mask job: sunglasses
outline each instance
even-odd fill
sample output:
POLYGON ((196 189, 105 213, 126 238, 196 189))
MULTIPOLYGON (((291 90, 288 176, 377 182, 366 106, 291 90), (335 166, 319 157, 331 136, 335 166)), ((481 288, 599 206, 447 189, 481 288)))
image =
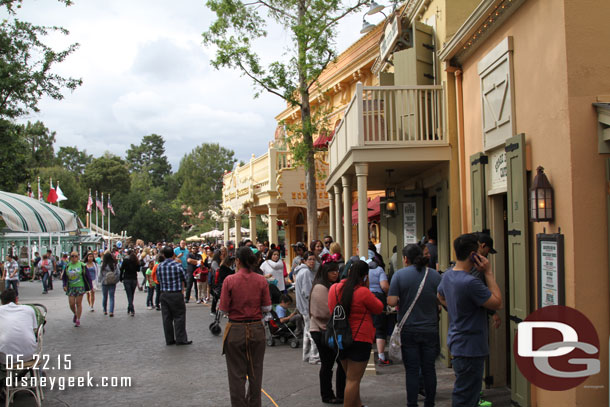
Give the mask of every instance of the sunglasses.
POLYGON ((74 258, 78 258, 78 256, 76 255, 72 255, 69 257, 74 258))

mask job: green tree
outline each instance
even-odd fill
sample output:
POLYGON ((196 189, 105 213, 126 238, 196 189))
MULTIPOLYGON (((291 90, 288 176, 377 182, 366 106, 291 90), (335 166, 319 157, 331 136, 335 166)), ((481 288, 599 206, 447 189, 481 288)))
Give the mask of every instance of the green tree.
POLYGON ((80 151, 76 146, 72 147, 68 146, 67 147, 61 146, 57 153, 57 160, 60 165, 76 175, 77 178, 83 175, 86 167, 94 160, 92 155, 87 154, 86 150, 80 151))
POLYGON ((92 191, 104 192, 105 194, 110 193, 115 197, 123 196, 129 193, 131 185, 130 175, 125 161, 119 157, 108 152, 106 152, 103 156, 93 159, 89 165, 85 168, 84 174, 82 180, 85 188, 91 189, 92 191))
POLYGON ((208 0, 206 4, 216 14, 217 19, 203 35, 205 44, 217 46, 216 57, 211 63, 217 68, 224 67, 238 69, 252 80, 260 91, 267 91, 284 99, 291 104, 300 108, 301 118, 300 129, 296 132, 300 137, 294 141, 291 147, 296 159, 305 165, 306 176, 308 236, 317 236, 317 207, 313 139, 313 135, 316 131, 316 125, 310 103, 310 91, 324 69, 336 56, 334 48, 334 39, 338 22, 350 14, 360 9, 369 0, 354 0, 350 7, 339 0, 256 0, 244 2, 237 0, 208 0), (274 21, 286 30, 292 41, 293 47, 287 51, 288 60, 280 60, 272 62, 266 67, 262 65, 259 57, 253 49, 254 40, 267 36, 266 27, 267 21, 262 13, 266 13, 267 20, 274 21))
POLYGON ((150 175, 154 186, 158 186, 163 185, 167 176, 171 173, 171 167, 165 155, 165 141, 161 135, 154 134, 143 137, 142 142, 138 145, 131 144, 128 150, 126 159, 129 165, 129 169, 133 172, 144 172, 150 175))
POLYGON ((178 200, 183 203, 192 207, 196 212, 206 209, 211 206, 216 206, 217 202, 221 200, 222 188, 222 179, 225 171, 230 171, 236 161, 233 151, 225 148, 216 143, 204 143, 182 158, 178 172, 176 174, 176 178, 181 186, 178 195, 178 200))
POLYGON ((7 120, 0 119, 0 144, 3 148, 0 148, 0 183, 0 190, 10 192, 16 192, 19 184, 26 181, 29 177, 28 156, 28 146, 24 139, 20 137, 16 126, 7 120))
MULTIPOLYGON (((20 20, 16 17, 16 9, 21 6, 22 0, 1 0, 0 6, 5 8, 9 15, 0 25, 0 118, 12 119, 22 116, 30 111, 38 111, 38 102, 44 95, 59 100, 63 99, 62 90, 66 88, 73 90, 82 83, 82 79, 66 78, 51 71, 55 63, 61 63, 77 48, 78 44, 69 45, 65 50, 57 51, 46 45, 42 40, 46 36, 51 33, 68 34, 66 30, 60 27, 51 27, 39 26, 20 20)), ((59 0, 67 5, 72 3, 68 0, 59 0)))
POLYGON ((32 124, 29 120, 26 125, 17 125, 16 128, 18 133, 18 137, 22 138, 27 143, 28 149, 28 168, 35 168, 50 167, 56 165, 54 150, 54 144, 56 140, 56 133, 49 130, 42 122, 38 121, 32 124))

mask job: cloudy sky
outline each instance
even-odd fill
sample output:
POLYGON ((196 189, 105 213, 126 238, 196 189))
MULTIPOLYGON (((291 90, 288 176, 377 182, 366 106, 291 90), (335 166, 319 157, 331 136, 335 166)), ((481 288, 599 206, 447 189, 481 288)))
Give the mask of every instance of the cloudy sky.
MULTIPOLYGON (((264 94, 256 100, 251 82, 234 71, 227 70, 217 71, 208 64, 214 53, 201 44, 201 35, 213 20, 213 15, 205 6, 205 0, 75 0, 74 5, 66 7, 53 0, 25 0, 18 17, 38 24, 62 26, 70 31, 69 37, 55 35, 46 42, 57 48, 77 41, 81 47, 54 70, 62 75, 83 78, 83 85, 60 101, 44 100, 39 105, 41 112, 24 118, 31 121, 40 120, 58 136, 56 146, 76 146, 97 157, 107 151, 123 156, 131 143, 137 144, 143 136, 153 133, 161 134, 166 139, 166 152, 175 172, 182 156, 203 142, 216 142, 235 151, 237 158, 246 161, 254 154, 264 154, 277 126, 273 118, 285 108, 285 103, 276 96, 264 94)), ((268 39, 257 44, 257 49, 267 60, 284 54, 289 41, 281 30, 272 30, 268 39)), ((336 47, 342 51, 359 37, 362 14, 358 14, 342 23, 336 47)))

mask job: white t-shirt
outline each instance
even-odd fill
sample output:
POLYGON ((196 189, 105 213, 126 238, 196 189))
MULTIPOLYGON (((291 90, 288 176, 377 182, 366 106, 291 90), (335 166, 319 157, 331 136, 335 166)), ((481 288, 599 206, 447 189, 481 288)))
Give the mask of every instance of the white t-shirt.
POLYGON ((37 345, 35 333, 34 333, 38 326, 35 310, 32 307, 24 305, 18 305, 14 303, 10 303, 5 305, 0 306, 0 362, 6 364, 6 355, 20 355, 23 361, 31 360, 36 351, 37 345))

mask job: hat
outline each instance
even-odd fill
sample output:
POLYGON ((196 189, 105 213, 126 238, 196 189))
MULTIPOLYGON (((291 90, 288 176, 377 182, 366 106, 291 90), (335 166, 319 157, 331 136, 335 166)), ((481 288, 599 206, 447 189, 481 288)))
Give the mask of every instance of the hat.
POLYGON ((493 240, 489 234, 485 233, 479 233, 478 236, 478 242, 483 244, 490 249, 490 253, 492 254, 496 254, 497 252, 493 247, 493 240))
POLYGON ((302 242, 298 242, 295 244, 290 245, 294 248, 300 249, 307 250, 307 249, 306 245, 302 242))

